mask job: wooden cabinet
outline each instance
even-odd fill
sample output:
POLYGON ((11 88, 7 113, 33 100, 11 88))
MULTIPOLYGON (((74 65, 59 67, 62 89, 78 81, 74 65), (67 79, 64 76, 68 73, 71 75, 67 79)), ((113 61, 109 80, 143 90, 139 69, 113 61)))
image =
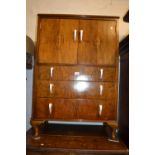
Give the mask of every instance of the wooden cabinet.
POLYGON ((117 17, 87 16, 57 15, 39 15, 38 22, 37 50, 36 55, 34 73, 33 105, 33 109, 31 123, 35 130, 35 136, 37 137, 39 133, 38 126, 42 123, 49 120, 72 121, 88 121, 108 123, 112 128, 112 137, 114 140, 117 127, 118 103, 118 54, 117 17))

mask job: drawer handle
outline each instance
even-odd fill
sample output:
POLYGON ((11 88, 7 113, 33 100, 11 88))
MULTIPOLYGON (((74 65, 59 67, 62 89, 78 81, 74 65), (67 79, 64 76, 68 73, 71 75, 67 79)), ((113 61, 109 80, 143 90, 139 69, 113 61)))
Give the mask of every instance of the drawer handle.
POLYGON ((74 33, 74 41, 76 41, 77 35, 77 30, 75 28, 74 33))
POLYGON ((104 69, 100 69, 100 79, 104 78, 103 77, 104 69))
POLYGON ((52 108, 53 104, 51 103, 49 103, 49 114, 52 114, 52 108))
POLYGON ((53 86, 55 85, 51 84, 50 83, 49 88, 50 93, 54 92, 53 91, 53 86))
POLYGON ((84 31, 82 30, 80 30, 80 40, 82 43, 83 39, 83 35, 84 31))
POLYGON ((52 79, 53 76, 53 71, 54 67, 51 67, 50 70, 50 75, 52 79))
POLYGON ((98 113, 100 117, 102 114, 103 106, 101 105, 99 105, 99 113, 98 113))
POLYGON ((102 95, 103 91, 103 85, 100 85, 100 95, 102 95))

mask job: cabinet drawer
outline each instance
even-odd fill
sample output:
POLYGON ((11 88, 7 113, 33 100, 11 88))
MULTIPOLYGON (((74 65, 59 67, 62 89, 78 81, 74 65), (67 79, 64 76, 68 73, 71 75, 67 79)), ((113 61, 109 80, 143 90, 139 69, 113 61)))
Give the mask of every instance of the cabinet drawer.
POLYGON ((113 82, 88 82, 82 81, 72 82, 64 81, 66 82, 50 81, 38 81, 37 96, 40 97, 45 97, 64 98, 98 98, 107 99, 111 99, 115 97, 115 83, 113 82))
POLYGON ((91 120, 115 120, 116 118, 116 101, 114 100, 79 100, 78 103, 77 113, 77 117, 78 119, 91 120))
POLYGON ((115 100, 110 100, 84 99, 63 99, 43 98, 38 98, 37 100, 37 104, 36 104, 34 109, 35 117, 39 119, 61 119, 65 120, 69 119, 83 120, 92 120, 96 121, 107 120, 115 120, 116 118, 116 104, 115 100), (51 103, 51 107, 49 106, 51 103))
POLYGON ((34 110, 34 114, 36 118, 41 119, 71 119, 75 118, 75 114, 76 102, 75 100, 68 100, 60 99, 44 98, 37 98, 37 103, 35 105, 34 110))
POLYGON ((115 68, 111 67, 93 67, 75 66, 40 66, 39 69, 39 79, 42 80, 65 80, 88 81, 114 81, 115 79, 115 68))

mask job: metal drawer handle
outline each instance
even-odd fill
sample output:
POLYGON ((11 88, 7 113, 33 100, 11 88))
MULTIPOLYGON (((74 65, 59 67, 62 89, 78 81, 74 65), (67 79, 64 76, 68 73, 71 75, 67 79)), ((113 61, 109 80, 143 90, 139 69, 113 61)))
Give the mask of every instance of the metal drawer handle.
POLYGON ((104 69, 101 68, 100 71, 100 79, 104 78, 103 77, 104 69))
POLYGON ((51 67, 50 69, 50 73, 51 79, 53 77, 53 73, 54 67, 51 67))
POLYGON ((100 95, 102 95, 103 91, 103 85, 100 85, 100 95))
POLYGON ((99 113, 98 113, 100 117, 102 114, 103 106, 101 105, 99 105, 99 113))
POLYGON ((76 41, 77 35, 77 30, 75 28, 74 33, 74 41, 76 41))
POLYGON ((52 108, 53 104, 51 103, 49 103, 49 114, 52 114, 52 108))
POLYGON ((83 35, 84 31, 82 30, 80 30, 80 40, 82 43, 83 39, 83 35))
POLYGON ((50 84, 49 86, 49 90, 51 94, 53 92, 53 88, 54 84, 50 84))

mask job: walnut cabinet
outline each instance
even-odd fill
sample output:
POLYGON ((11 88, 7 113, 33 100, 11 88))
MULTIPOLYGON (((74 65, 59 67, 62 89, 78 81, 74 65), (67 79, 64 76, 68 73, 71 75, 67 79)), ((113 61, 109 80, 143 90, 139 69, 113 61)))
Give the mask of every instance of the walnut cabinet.
POLYGON ((112 139, 116 139, 116 131, 118 127, 118 49, 118 25, 117 23, 118 17, 89 16, 71 15, 38 15, 37 49, 35 56, 34 78, 33 93, 33 106, 31 123, 35 131, 35 138, 39 138, 39 125, 50 120, 71 121, 101 122, 109 124, 112 128, 112 139))

